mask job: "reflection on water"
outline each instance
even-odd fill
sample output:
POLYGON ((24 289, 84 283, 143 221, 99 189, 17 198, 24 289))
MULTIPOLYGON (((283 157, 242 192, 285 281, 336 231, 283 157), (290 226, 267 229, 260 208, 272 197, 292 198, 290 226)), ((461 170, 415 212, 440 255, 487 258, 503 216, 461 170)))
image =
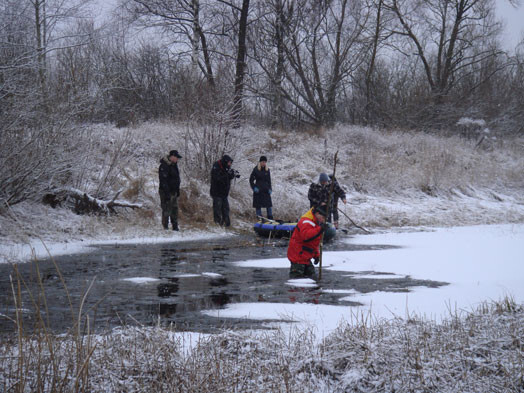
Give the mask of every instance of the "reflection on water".
MULTIPOLYGON (((267 243, 257 238, 239 236, 234 238, 165 244, 102 246, 94 248, 93 253, 54 258, 67 287, 67 292, 53 263, 47 260, 19 265, 22 301, 22 307, 27 310, 24 314, 24 325, 28 330, 35 322, 35 311, 38 307, 51 329, 56 332, 63 332, 71 327, 83 298, 87 294, 82 312, 89 317, 91 326, 99 331, 124 324, 171 324, 182 330, 208 332, 234 324, 237 328, 252 327, 262 322, 216 318, 203 315, 200 310, 221 308, 231 303, 246 302, 265 302, 331 304, 341 304, 340 298, 348 295, 322 291, 320 287, 304 288, 287 286, 288 269, 270 269, 238 267, 231 263, 240 260, 285 257, 287 244, 285 240, 267 243), (156 280, 140 282, 139 278, 156 280), (37 277, 41 277, 41 292, 37 277), (46 314, 45 303, 50 312, 46 314)), ((354 289, 360 293, 378 289, 397 291, 413 286, 427 285, 434 286, 440 283, 399 278, 375 280, 369 278, 361 280, 326 270, 323 274, 321 286, 325 288, 354 289)), ((13 267, 3 264, 0 268, 0 333, 12 333, 16 328, 12 320, 16 315, 9 276, 17 283, 13 267)), ((362 249, 362 247, 336 243, 325 246, 323 250, 362 249)))

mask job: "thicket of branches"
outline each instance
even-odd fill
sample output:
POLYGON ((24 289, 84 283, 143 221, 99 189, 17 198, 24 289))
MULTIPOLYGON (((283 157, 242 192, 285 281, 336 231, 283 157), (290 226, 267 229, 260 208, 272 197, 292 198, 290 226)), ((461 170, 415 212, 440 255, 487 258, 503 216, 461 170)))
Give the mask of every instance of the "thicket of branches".
POLYGON ((516 51, 507 52, 502 49, 500 23, 495 19, 494 0, 361 0, 357 1, 341 0, 120 0, 117 16, 102 26, 88 13, 87 2, 48 0, 0 0, 0 205, 11 204, 56 186, 55 179, 69 170, 82 152, 78 147, 78 124, 109 121, 119 125, 159 118, 238 127, 243 120, 283 128, 324 127, 340 122, 377 126, 464 132, 462 118, 479 119, 485 127, 500 134, 523 133, 524 118, 524 41, 516 51))

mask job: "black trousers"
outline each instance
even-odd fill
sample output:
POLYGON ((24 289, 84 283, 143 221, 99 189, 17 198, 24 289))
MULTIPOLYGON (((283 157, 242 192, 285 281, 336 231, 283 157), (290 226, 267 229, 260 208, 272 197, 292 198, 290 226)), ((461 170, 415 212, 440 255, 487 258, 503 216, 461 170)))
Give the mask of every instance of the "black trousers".
POLYGON ((214 222, 221 226, 230 227, 230 219, 229 214, 230 212, 228 198, 226 197, 213 197, 213 208, 214 222))
POLYGON ((160 199, 161 203, 162 215, 162 224, 165 229, 167 229, 169 222, 170 217, 173 228, 178 227, 178 204, 177 197, 178 196, 166 193, 162 190, 159 190, 160 199))

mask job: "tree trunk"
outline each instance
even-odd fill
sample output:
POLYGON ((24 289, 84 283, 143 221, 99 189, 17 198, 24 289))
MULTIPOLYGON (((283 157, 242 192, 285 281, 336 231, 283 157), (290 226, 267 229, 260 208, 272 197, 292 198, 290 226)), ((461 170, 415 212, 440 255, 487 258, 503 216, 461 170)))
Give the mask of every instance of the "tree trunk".
POLYGON ((277 57, 276 71, 273 89, 274 89, 274 95, 272 117, 272 127, 281 126, 283 125, 283 108, 282 85, 284 73, 284 62, 285 56, 284 41, 285 21, 283 5, 281 1, 278 1, 277 5, 276 35, 277 57))
POLYGON ((238 127, 243 105, 242 101, 243 99, 244 81, 244 77, 246 65, 245 61, 246 55, 246 46, 247 24, 250 0, 243 0, 239 24, 238 47, 236 65, 236 73, 234 89, 233 108, 232 113, 234 126, 238 127))
POLYGON ((369 124, 371 120, 372 104, 371 100, 372 94, 372 81, 377 53, 380 33, 381 18, 382 4, 382 0, 379 0, 377 7, 376 21, 375 26, 375 30, 373 38, 372 51, 369 66, 366 73, 365 87, 366 91, 366 99, 364 115, 366 124, 369 124))

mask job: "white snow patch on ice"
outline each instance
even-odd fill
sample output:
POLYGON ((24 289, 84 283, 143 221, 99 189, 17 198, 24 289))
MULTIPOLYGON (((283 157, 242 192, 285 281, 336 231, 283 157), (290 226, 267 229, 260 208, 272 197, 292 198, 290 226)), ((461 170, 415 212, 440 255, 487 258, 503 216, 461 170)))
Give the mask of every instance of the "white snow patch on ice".
POLYGON ((291 279, 286 282, 286 285, 290 286, 299 287, 317 287, 318 285, 316 281, 312 279, 307 278, 303 278, 301 279, 291 279))
POLYGON ((198 274, 187 273, 185 274, 177 274, 172 276, 172 277, 177 278, 189 278, 198 277, 202 276, 198 274))
POLYGON ((204 272, 203 271, 202 276, 213 278, 223 277, 223 275, 218 273, 208 272, 204 272))
POLYGON ((124 281, 128 281, 133 283, 140 284, 154 282, 160 281, 160 280, 156 278, 146 277, 135 277, 131 278, 126 278, 122 280, 124 281))
MULTIPOLYGON (((351 317, 351 307, 347 306, 323 305, 300 303, 291 304, 287 303, 279 303, 260 302, 256 303, 239 303, 227 305, 225 309, 211 310, 202 311, 203 314, 218 318, 241 318, 257 320, 279 320, 285 322, 297 322, 314 327, 324 334, 328 333, 335 329, 338 323, 351 317)), ((285 325, 280 327, 285 330, 285 325)))
POLYGON ((339 294, 358 294, 361 292, 354 290, 356 289, 322 289, 322 292, 326 293, 339 294))
POLYGON ((356 274, 346 275, 346 276, 355 278, 356 279, 394 279, 405 278, 405 275, 389 274, 360 274, 356 274))
POLYGON ((277 268, 289 268, 290 264, 289 260, 286 258, 273 258, 269 259, 248 260, 244 261, 234 262, 234 264, 240 267, 244 267, 277 268))

